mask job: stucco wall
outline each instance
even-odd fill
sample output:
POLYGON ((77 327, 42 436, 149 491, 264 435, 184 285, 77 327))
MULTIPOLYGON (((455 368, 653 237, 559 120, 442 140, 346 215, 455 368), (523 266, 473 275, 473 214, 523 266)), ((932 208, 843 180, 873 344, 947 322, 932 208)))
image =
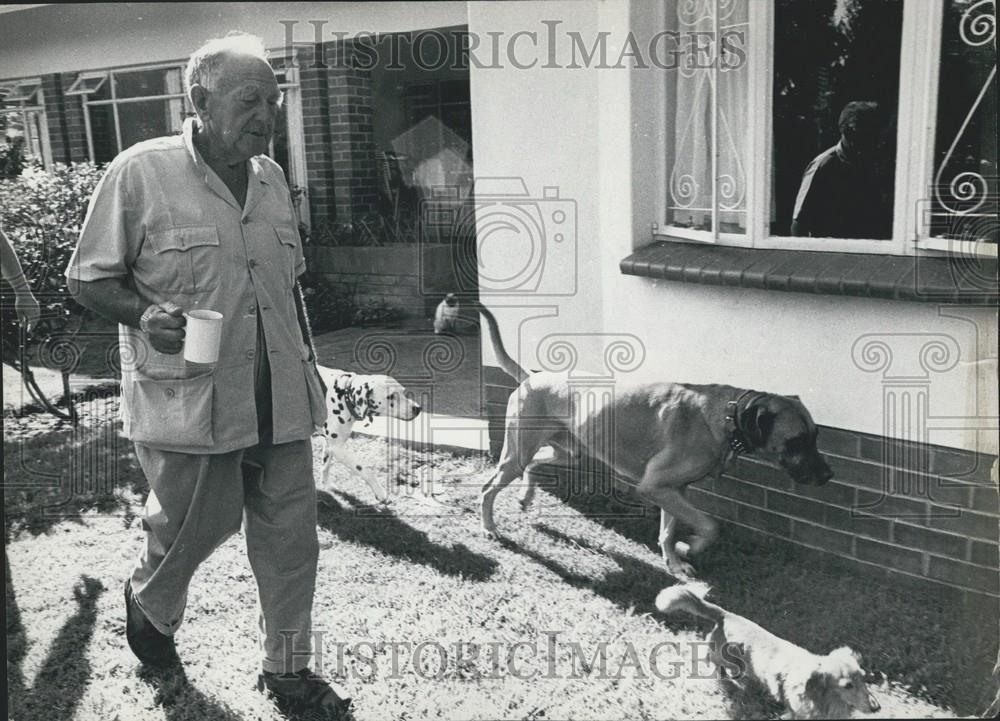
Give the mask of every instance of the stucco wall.
MULTIPOLYGON (((663 190, 658 120, 662 100, 662 70, 519 69, 504 61, 502 68, 470 68, 477 177, 520 175, 534 193, 539 186, 558 186, 562 197, 574 200, 578 211, 576 293, 546 297, 529 292, 484 298, 491 305, 535 306, 501 310, 498 314, 505 337, 525 366, 546 367, 553 333, 570 334, 579 351, 578 366, 602 368, 605 349, 617 339, 641 350, 645 359, 632 370, 612 372, 619 377, 724 383, 800 395, 820 424, 869 433, 914 439, 906 423, 927 423, 930 443, 996 454, 997 396, 996 311, 918 303, 701 286, 622 276, 617 261, 648 241, 663 190), (927 398, 927 410, 887 424, 886 404, 899 402, 900 391, 927 398), (876 356, 885 347, 893 357, 884 369, 876 356), (934 359, 934 348, 941 348, 948 360, 934 359)), ((650 33, 661 27, 656 4, 600 3, 469 3, 469 33, 503 32, 506 38, 523 29, 545 35, 545 20, 560 20, 559 32, 579 31, 590 44, 597 29, 610 32, 608 46, 612 64, 627 30, 650 33)), ((523 250, 480 253, 483 276, 506 277, 523 264, 523 250)), ((551 47, 536 52, 544 65, 551 47)), ((484 347, 484 363, 494 362, 489 349, 484 347)), ((554 52, 570 52, 565 41, 554 52)), ((568 265, 551 273, 573 273, 568 265)), ((520 63, 532 56, 523 51, 520 63)))

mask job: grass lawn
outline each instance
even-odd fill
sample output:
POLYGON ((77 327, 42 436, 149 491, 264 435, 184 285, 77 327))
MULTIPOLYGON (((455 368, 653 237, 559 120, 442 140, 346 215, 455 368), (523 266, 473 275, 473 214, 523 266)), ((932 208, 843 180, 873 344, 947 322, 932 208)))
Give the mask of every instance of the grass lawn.
MULTIPOLYGON (((500 494, 496 520, 509 539, 503 545, 480 536, 475 510, 477 489, 489 467, 484 459, 390 449, 383 440, 353 439, 353 451, 400 478, 402 493, 430 472, 453 507, 442 509, 411 498, 396 498, 389 511, 374 511, 368 488, 336 467, 320 508, 321 555, 314 614, 315 629, 322 633, 323 666, 355 699, 358 720, 459 719, 630 719, 777 717, 782 710, 756 694, 732 696, 713 677, 704 656, 706 626, 687 617, 663 618, 653 608, 654 595, 669 582, 655 549, 656 516, 623 505, 615 517, 587 517, 601 506, 594 497, 576 496, 569 505, 544 492, 528 514, 520 514, 513 491, 500 494)), ((185 624, 176 637, 185 673, 156 674, 142 671, 124 643, 121 585, 142 544, 141 518, 145 484, 129 445, 116 434, 117 398, 110 394, 83 403, 83 424, 76 430, 41 415, 4 419, 9 716, 20 721, 144 719, 183 721, 282 718, 253 688, 258 665, 254 582, 239 535, 223 544, 200 570, 191 587, 185 624)), ((816 561, 817 557, 728 531, 700 564, 720 603, 819 653, 847 643, 863 654, 884 717, 923 717, 973 713, 990 697, 989 673, 996 653, 996 617, 950 606, 930 592, 889 585, 816 561)))

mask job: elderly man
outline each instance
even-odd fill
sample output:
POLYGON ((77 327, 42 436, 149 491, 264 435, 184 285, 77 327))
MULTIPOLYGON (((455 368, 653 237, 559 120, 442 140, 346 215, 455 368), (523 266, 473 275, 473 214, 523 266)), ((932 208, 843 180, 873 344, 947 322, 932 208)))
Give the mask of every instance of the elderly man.
POLYGON ((244 522, 248 556, 258 585, 263 666, 257 687, 274 695, 282 706, 337 718, 348 713, 349 702, 311 671, 311 613, 317 564, 316 503, 310 436, 325 417, 324 390, 316 369, 296 278, 305 268, 292 202, 281 168, 265 156, 282 97, 261 41, 251 35, 231 35, 208 43, 192 55, 185 74, 188 96, 199 118, 186 120, 182 135, 140 142, 114 159, 96 190, 67 277, 80 303, 121 324, 123 433, 135 443, 136 454, 150 486, 144 522, 145 548, 125 587, 127 642, 145 665, 177 662, 173 636, 182 622, 190 579, 200 563, 244 522), (223 314, 219 360, 208 367, 184 361, 185 311, 208 308, 223 314))

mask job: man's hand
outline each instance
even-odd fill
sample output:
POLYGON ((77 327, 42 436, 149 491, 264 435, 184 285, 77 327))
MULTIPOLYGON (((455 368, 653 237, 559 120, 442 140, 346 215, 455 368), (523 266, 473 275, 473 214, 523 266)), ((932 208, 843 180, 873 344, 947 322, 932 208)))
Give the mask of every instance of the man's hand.
POLYGON ((183 317, 183 309, 172 302, 166 301, 158 305, 141 323, 142 329, 148 336, 153 347, 159 352, 167 354, 176 354, 182 350, 185 333, 184 328, 187 320, 183 317))
POLYGON ((38 302, 32 293, 28 290, 23 292, 17 292, 15 300, 15 309, 16 315, 20 323, 25 325, 27 330, 30 331, 40 317, 40 307, 38 302))

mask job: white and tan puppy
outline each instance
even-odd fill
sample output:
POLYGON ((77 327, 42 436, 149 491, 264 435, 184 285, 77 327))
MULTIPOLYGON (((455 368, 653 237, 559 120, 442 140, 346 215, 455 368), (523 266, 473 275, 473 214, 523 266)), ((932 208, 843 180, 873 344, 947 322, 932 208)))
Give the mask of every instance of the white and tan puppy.
POLYGON ((322 484, 328 485, 331 464, 334 458, 366 482, 380 503, 386 503, 389 496, 385 479, 379 480, 345 447, 355 424, 360 421, 369 424, 375 416, 387 416, 409 421, 417 417, 421 411, 420 405, 414 401, 411 395, 398 381, 387 375, 363 375, 321 367, 320 372, 327 387, 326 401, 327 417, 323 429, 325 444, 323 459, 322 484))
POLYGON ((814 654, 769 632, 753 622, 703 599, 708 589, 702 584, 687 584, 668 587, 660 592, 654 602, 658 610, 666 614, 683 611, 712 620, 716 624, 711 633, 711 659, 724 675, 727 668, 737 667, 745 676, 755 679, 766 687, 772 696, 787 707, 792 719, 841 719, 850 717, 852 710, 873 713, 880 710, 880 705, 866 686, 859 655, 846 646, 824 655, 814 654))

